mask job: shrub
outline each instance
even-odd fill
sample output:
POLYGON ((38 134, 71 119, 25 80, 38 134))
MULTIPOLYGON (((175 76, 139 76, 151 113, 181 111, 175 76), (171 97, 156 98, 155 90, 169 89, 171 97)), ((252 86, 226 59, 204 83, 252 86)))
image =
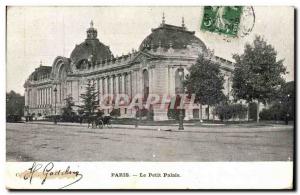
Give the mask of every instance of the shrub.
POLYGON ((267 109, 263 109, 260 113, 259 115, 262 120, 276 120, 274 121, 281 120, 285 120, 287 114, 289 114, 289 120, 293 120, 293 114, 289 112, 285 105, 278 103, 274 103, 271 107, 267 109))
POLYGON ((239 104, 224 104, 216 106, 214 112, 215 110, 216 116, 217 114, 221 121, 237 118, 245 118, 247 114, 247 108, 245 105, 239 104))
POLYGON ((6 122, 17 122, 21 121, 21 116, 19 115, 7 115, 6 118, 6 122))
POLYGON ((249 119, 251 119, 256 120, 257 114, 257 103, 253 102, 249 103, 249 119))
MULTIPOLYGON (((167 115, 169 119, 172 119, 179 120, 180 110, 178 109, 169 109, 167 115)), ((183 109, 183 119, 185 116, 185 109, 183 109)))
POLYGON ((142 116, 141 117, 145 117, 149 120, 153 120, 154 115, 152 107, 149 109, 148 109, 144 107, 143 107, 140 112, 137 110, 136 115, 137 118, 140 117, 139 114, 140 115, 142 116))
POLYGON ((110 112, 110 116, 114 117, 118 117, 121 116, 120 109, 121 108, 115 109, 115 108, 110 112))

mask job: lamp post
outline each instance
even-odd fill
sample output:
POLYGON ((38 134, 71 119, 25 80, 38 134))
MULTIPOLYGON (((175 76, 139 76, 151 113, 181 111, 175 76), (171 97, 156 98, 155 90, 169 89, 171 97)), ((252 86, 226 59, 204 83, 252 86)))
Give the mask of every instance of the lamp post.
POLYGON ((289 107, 290 94, 288 94, 287 97, 287 102, 286 100, 287 108, 285 119, 285 124, 288 125, 289 117, 289 113, 290 105, 289 107))
MULTIPOLYGON (((180 82, 180 92, 182 96, 184 95, 183 79, 184 75, 184 70, 183 68, 179 68, 178 71, 180 82)), ((181 103, 180 101, 179 117, 179 126, 178 130, 184 130, 183 121, 184 116, 183 111, 185 110, 181 107, 181 103)), ((185 97, 181 97, 183 98, 185 97)))
POLYGON ((136 113, 135 128, 137 128, 141 123, 141 118, 142 120, 141 115, 141 110, 140 106, 136 106, 137 112, 136 113))
POLYGON ((27 104, 25 107, 24 105, 25 111, 25 121, 28 122, 29 120, 29 107, 27 104))
POLYGON ((54 124, 57 124, 56 114, 56 110, 57 96, 57 89, 55 85, 54 91, 53 89, 55 96, 54 109, 54 124))

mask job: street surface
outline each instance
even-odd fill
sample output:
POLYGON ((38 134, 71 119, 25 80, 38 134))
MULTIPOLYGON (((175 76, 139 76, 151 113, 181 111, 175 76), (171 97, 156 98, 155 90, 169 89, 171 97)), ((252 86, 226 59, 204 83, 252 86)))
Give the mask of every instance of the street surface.
POLYGON ((293 159, 293 126, 277 125, 273 125, 259 126, 246 124, 236 125, 204 125, 200 127, 196 127, 192 125, 186 126, 184 131, 178 131, 178 126, 142 126, 136 129, 131 125, 113 125, 113 129, 95 129, 87 128, 87 124, 61 124, 55 125, 48 122, 38 122, 34 123, 7 123, 6 138, 6 143, 7 161, 287 161, 293 159))

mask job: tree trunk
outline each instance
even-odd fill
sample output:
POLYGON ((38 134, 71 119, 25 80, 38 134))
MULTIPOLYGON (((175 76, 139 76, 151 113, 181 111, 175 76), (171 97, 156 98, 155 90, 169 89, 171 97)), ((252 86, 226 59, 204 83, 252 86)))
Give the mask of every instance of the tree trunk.
POLYGON ((247 120, 249 123, 250 119, 250 103, 248 103, 247 114, 247 120))
POLYGON ((202 104, 200 102, 199 109, 199 115, 200 123, 202 123, 203 122, 202 117, 202 104))
POLYGON ((208 117, 207 118, 209 122, 210 116, 210 111, 209 113, 210 108, 209 110, 210 107, 209 104, 207 108, 208 112, 208 117))
POLYGON ((259 123, 259 109, 260 103, 258 99, 257 104, 257 113, 256 122, 259 123))

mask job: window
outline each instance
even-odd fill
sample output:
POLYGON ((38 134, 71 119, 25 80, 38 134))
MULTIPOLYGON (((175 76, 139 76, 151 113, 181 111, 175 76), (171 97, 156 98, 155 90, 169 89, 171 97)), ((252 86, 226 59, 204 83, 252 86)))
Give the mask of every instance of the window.
POLYGON ((184 69, 182 68, 180 68, 176 70, 175 75, 175 94, 179 94, 182 93, 183 86, 184 74, 184 69))

